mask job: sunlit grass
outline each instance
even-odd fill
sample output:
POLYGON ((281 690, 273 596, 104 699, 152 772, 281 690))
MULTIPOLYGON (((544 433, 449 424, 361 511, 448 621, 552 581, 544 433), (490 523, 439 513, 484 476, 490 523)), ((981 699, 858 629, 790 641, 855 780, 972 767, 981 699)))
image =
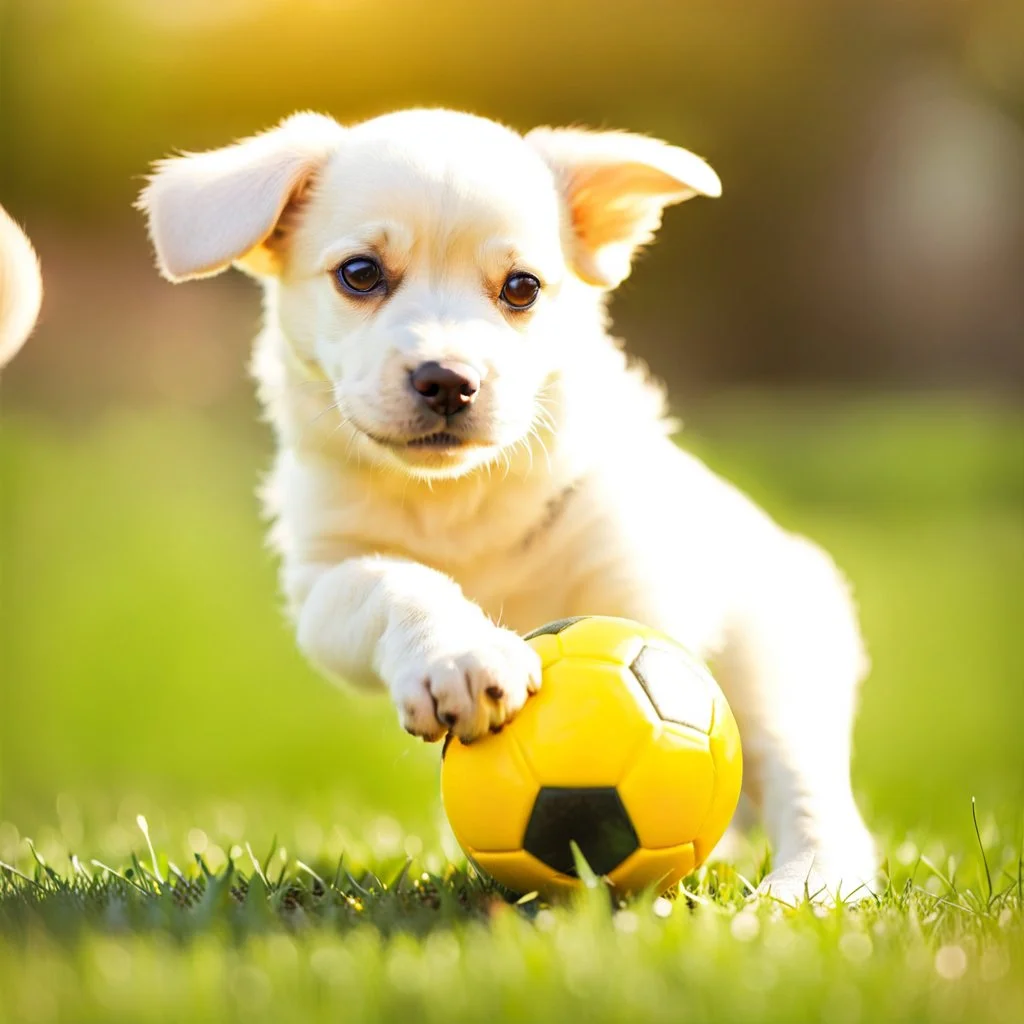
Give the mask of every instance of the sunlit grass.
POLYGON ((71 856, 59 872, 24 848, 20 867, 0 865, 0 982, 4 1011, 17 1020, 258 1020, 361 1019, 476 1020, 490 1018, 563 1021, 584 1012, 587 1020, 828 1020, 1016 1021, 1024 1004, 1024 931, 1021 857, 1002 862, 978 849, 961 859, 943 852, 938 865, 916 850, 910 867, 895 866, 880 893, 854 906, 788 908, 751 895, 752 879, 725 865, 700 870, 671 899, 649 895, 617 902, 598 881, 567 906, 548 906, 534 895, 515 901, 457 862, 426 872, 418 857, 308 864, 273 847, 258 854, 246 842, 216 871, 200 856, 181 866, 149 841, 148 823, 140 819, 143 831, 134 854, 118 865, 71 856))

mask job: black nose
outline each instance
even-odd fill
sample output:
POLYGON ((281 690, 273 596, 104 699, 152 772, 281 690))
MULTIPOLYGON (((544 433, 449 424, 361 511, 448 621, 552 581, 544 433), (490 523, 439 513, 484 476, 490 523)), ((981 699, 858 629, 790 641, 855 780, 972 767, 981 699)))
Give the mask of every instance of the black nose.
POLYGON ((413 371, 410 378, 413 387, 428 407, 441 415, 450 416, 462 411, 472 403, 480 387, 480 376, 473 368, 463 363, 430 361, 423 363, 413 371))

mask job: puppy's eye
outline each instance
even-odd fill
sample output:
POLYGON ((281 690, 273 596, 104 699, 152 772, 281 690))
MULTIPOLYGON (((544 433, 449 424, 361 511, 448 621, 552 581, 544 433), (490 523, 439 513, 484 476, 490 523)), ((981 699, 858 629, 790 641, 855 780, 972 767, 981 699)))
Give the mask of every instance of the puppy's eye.
POLYGON ((500 298, 509 306, 518 310, 524 310, 533 305, 537 298, 541 287, 538 279, 533 275, 526 273, 514 273, 507 278, 500 294, 500 298))
POLYGON ((347 291, 359 294, 367 294, 374 291, 384 280, 382 271, 378 263, 367 257, 355 257, 344 262, 335 271, 335 276, 340 285, 347 291))

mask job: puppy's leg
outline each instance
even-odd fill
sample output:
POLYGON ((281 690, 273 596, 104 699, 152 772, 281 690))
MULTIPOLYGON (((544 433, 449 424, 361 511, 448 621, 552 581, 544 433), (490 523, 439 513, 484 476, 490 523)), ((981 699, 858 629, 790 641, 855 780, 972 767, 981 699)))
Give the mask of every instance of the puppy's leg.
POLYGON ((866 666, 855 615, 844 581, 827 556, 802 539, 784 537, 781 559, 759 567, 744 611, 717 670, 739 720, 744 743, 745 789, 759 806, 773 847, 774 869, 764 881, 762 891, 790 904, 800 901, 807 892, 823 900, 867 895, 877 867, 875 847, 853 799, 850 777, 851 735, 858 684, 866 666))
POLYGON ((382 681, 390 691, 404 729, 427 740, 437 740, 449 729, 467 742, 501 726, 521 708, 528 694, 539 688, 541 672, 538 655, 519 636, 492 623, 449 577, 417 563, 384 557, 355 557, 328 568, 308 567, 289 574, 302 594, 298 610, 298 642, 305 655, 328 674, 354 683, 382 681))

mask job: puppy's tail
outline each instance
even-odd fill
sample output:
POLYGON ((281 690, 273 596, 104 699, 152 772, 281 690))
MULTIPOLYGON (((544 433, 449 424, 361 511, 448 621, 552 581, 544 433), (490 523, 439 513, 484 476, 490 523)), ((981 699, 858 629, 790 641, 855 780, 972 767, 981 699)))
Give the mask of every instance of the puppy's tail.
POLYGON ((0 206, 0 367, 6 364, 22 346, 34 327, 42 301, 42 281, 38 261, 30 243, 25 235, 4 209, 0 206))

